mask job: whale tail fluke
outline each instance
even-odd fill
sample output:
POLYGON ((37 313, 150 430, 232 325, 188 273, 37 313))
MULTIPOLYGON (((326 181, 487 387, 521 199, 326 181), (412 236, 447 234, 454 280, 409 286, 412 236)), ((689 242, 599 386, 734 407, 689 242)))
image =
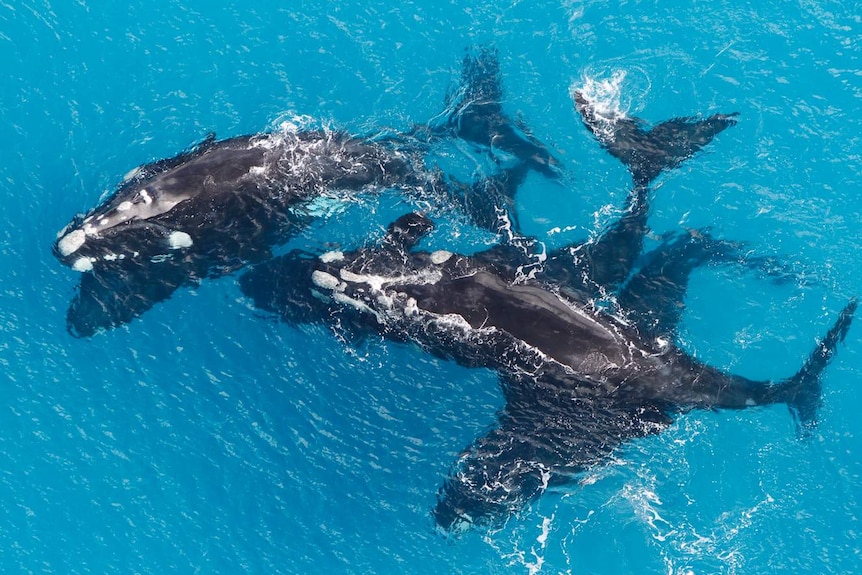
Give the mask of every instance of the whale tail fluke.
POLYGON ((498 56, 496 49, 485 47, 469 49, 463 60, 461 81, 457 88, 448 94, 446 109, 442 117, 443 121, 431 126, 431 132, 440 135, 452 135, 487 149, 512 155, 521 163, 551 178, 560 178, 559 160, 533 135, 522 121, 515 121, 507 115, 502 106, 503 90, 498 56))
POLYGON ((844 308, 836 321, 816 347, 799 371, 783 384, 789 395, 787 402, 799 425, 801 433, 811 429, 816 423, 817 411, 821 403, 821 374, 835 353, 838 343, 843 341, 851 324, 853 316, 858 306, 857 298, 853 298, 844 308))
POLYGON ((604 113, 585 97, 582 92, 576 91, 573 95, 575 107, 585 125, 608 152, 621 161, 629 168, 636 186, 647 186, 664 170, 674 168, 706 146, 715 136, 727 128, 736 124, 738 113, 726 114, 715 114, 704 119, 685 117, 669 120, 645 130, 643 121, 615 113, 604 113))

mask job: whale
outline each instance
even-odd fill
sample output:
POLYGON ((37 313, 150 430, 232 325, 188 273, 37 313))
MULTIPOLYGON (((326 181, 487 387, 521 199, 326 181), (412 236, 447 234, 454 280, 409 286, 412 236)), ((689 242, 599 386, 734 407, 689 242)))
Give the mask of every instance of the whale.
POLYGON ((532 169, 554 178, 559 176, 558 160, 522 126, 517 126, 503 111, 498 57, 493 49, 470 49, 464 58, 460 87, 449 93, 443 118, 399 134, 385 131, 369 136, 354 136, 338 130, 301 130, 290 125, 278 131, 218 140, 213 136, 175 157, 156 161, 133 169, 109 196, 86 214, 79 214, 59 232, 52 250, 59 261, 83 275, 67 314, 67 328, 73 336, 85 337, 129 322, 173 294, 178 288, 232 273, 246 265, 270 258, 273 248, 282 245, 335 204, 392 189, 431 204, 459 208, 477 224, 490 229, 497 224, 495 207, 513 204, 513 198, 484 199, 487 186, 460 182, 425 162, 426 155, 445 138, 459 138, 488 154, 494 162, 504 164, 503 156, 514 157, 521 179, 532 169))
POLYGON ((427 353, 468 367, 493 369, 498 374, 505 401, 497 426, 463 451, 441 489, 432 515, 442 530, 458 533, 474 525, 498 525, 551 487, 575 481, 582 472, 610 457, 624 442, 658 433, 673 422, 675 415, 695 409, 739 409, 785 402, 805 427, 813 426, 820 397, 820 374, 848 329, 857 303, 851 300, 796 374, 782 381, 757 381, 707 365, 673 343, 673 326, 654 322, 657 316, 679 315, 678 285, 691 270, 691 257, 732 262, 745 255, 722 242, 678 238, 667 251, 655 257, 668 267, 642 270, 634 283, 641 287, 675 283, 670 292, 637 290, 639 301, 664 302, 665 309, 639 316, 633 309, 621 317, 564 296, 561 286, 533 280, 518 284, 497 267, 497 254, 463 255, 442 251, 410 251, 398 249, 409 236, 432 227, 426 217, 414 213, 397 222, 378 249, 320 254, 292 252, 252 268, 240 278, 241 289, 257 306, 292 324, 328 321, 349 332, 379 334, 395 342, 414 344, 427 353), (669 281, 667 268, 677 270, 669 281))
POLYGON ((713 137, 736 122, 736 115, 677 118, 650 128, 639 119, 603 114, 582 94, 575 93, 575 108, 601 145, 630 168, 634 184, 621 217, 593 240, 572 243, 547 253, 525 251, 523 243, 506 242, 471 255, 417 248, 435 225, 425 214, 412 212, 393 222, 380 240, 354 250, 317 253, 296 249, 248 269, 240 278, 240 288, 257 308, 291 325, 332 322, 351 335, 376 334, 467 367, 496 371, 505 401, 495 426, 461 452, 440 489, 431 515, 444 533, 456 533, 478 525, 500 525, 552 487, 570 484, 593 466, 606 462, 624 443, 662 432, 682 413, 693 410, 740 409, 782 403, 788 405, 802 433, 815 426, 821 395, 821 375, 850 327, 858 302, 850 300, 795 374, 781 380, 759 381, 709 365, 684 349, 676 339, 690 274, 702 265, 735 265, 770 276, 776 268, 770 257, 755 256, 746 244, 718 239, 706 230, 678 233, 643 255, 651 182, 664 170, 675 167, 708 144, 713 137), (597 297, 614 293, 613 306, 597 304, 597 297))

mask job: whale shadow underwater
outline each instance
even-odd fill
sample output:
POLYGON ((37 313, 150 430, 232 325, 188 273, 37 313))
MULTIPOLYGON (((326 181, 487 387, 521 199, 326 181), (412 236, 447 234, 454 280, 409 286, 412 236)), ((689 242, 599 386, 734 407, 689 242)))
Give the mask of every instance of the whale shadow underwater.
MULTIPOLYGON (((450 534, 475 525, 499 525, 552 486, 570 483, 588 468, 602 462, 627 441, 659 433, 679 414, 695 409, 736 409, 780 403, 789 405, 803 431, 814 424, 821 395, 820 375, 848 330, 858 303, 850 301, 795 375, 779 381, 756 381, 709 366, 675 344, 675 336, 691 271, 705 264, 739 265, 770 277, 775 271, 774 260, 753 256, 743 244, 717 239, 705 232, 674 235, 644 257, 642 252, 649 210, 649 185, 658 174, 688 159, 736 121, 734 115, 674 119, 650 128, 635 118, 603 115, 579 92, 574 104, 584 123, 609 153, 629 167, 634 184, 622 216, 593 240, 553 250, 541 264, 520 245, 505 243, 472 255, 416 250, 416 245, 434 226, 424 214, 409 213, 392 224, 380 242, 354 251, 319 254, 295 250, 251 268, 239 278, 242 291, 256 306, 291 324, 329 321, 354 334, 379 334, 392 341, 411 343, 434 355, 465 366, 492 369, 498 374, 505 402, 495 427, 463 451, 440 489, 432 514, 438 526, 450 534), (598 307, 594 301, 613 293, 616 308, 598 307)), ((513 181, 502 176, 488 185, 503 190, 513 181)))
POLYGON ((67 313, 67 328, 73 336, 84 337, 128 323, 182 287, 235 272, 247 264, 268 260, 274 247, 282 245, 317 218, 321 201, 335 202, 392 189, 435 205, 451 205, 461 210, 478 225, 492 230, 496 224, 495 207, 513 204, 514 199, 488 195, 494 190, 483 185, 460 182, 425 163, 425 156, 443 139, 459 138, 503 166, 507 157, 515 157, 520 168, 506 172, 509 178, 523 179, 530 169, 552 178, 559 177, 558 160, 521 125, 509 118, 503 110, 499 66, 495 53, 489 49, 470 50, 464 58, 461 85, 447 95, 446 111, 436 121, 404 133, 361 137, 330 130, 284 131, 217 140, 212 135, 197 146, 174 157, 135 168, 108 198, 84 215, 78 215, 59 232, 52 251, 61 262, 82 274, 79 285, 67 313))

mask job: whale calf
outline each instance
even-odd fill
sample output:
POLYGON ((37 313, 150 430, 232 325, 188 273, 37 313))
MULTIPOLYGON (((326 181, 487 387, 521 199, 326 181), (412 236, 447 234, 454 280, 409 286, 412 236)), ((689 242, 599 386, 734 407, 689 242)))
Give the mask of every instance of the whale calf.
POLYGON ((256 306, 292 323, 336 321, 342 328, 360 333, 375 333, 397 342, 409 342, 434 355, 470 367, 490 368, 498 374, 505 401, 497 426, 464 450, 441 488, 432 516, 446 532, 504 520, 552 486, 570 482, 586 469, 606 459, 624 442, 660 432, 680 413, 695 409, 737 409, 777 403, 788 404, 802 426, 813 425, 820 399, 820 375, 848 330, 857 305, 852 299, 795 375, 779 381, 756 381, 709 366, 675 344, 674 337, 690 273, 696 266, 711 262, 746 266, 768 274, 772 262, 749 255, 740 244, 716 239, 705 232, 681 234, 659 247, 642 267, 635 267, 646 230, 650 182, 663 170, 679 164, 736 121, 733 115, 675 119, 648 130, 635 119, 601 117, 581 94, 574 95, 580 117, 607 150, 630 168, 634 184, 623 216, 595 240, 554 250, 540 263, 520 246, 505 243, 472 255, 415 249, 434 224, 423 214, 409 213, 392 224, 382 241, 353 251, 318 254, 296 250, 253 267, 240 277, 240 287, 256 306), (618 309, 597 308, 593 299, 600 293, 615 293, 618 309), (531 274, 518 273, 533 265, 531 274))
POLYGON ((362 137, 329 130, 285 130, 217 141, 213 135, 187 152, 134 169, 108 198, 85 215, 79 215, 61 230, 52 249, 57 259, 83 275, 66 317, 71 334, 83 337, 129 322, 182 286, 230 273, 246 265, 269 258, 272 248, 285 242, 321 213, 321 203, 392 189, 435 203, 459 206, 481 226, 494 227, 495 204, 511 203, 511 199, 478 200, 486 188, 457 182, 424 162, 424 156, 441 138, 462 138, 492 153, 500 149, 517 158, 522 174, 531 168, 556 178, 558 162, 547 149, 527 132, 517 129, 502 109, 499 65, 494 51, 480 48, 465 55, 460 89, 451 94, 443 120, 402 134, 362 137))

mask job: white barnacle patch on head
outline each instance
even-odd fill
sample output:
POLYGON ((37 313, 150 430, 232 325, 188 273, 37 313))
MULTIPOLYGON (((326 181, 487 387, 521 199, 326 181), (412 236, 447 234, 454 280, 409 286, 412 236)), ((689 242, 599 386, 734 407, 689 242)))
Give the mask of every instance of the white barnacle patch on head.
POLYGON ((176 230, 172 232, 168 238, 169 248, 173 250, 191 247, 193 245, 193 241, 190 235, 184 232, 176 230))
POLYGON ((320 261, 324 263, 329 263, 344 260, 344 256, 343 252, 339 251, 329 251, 319 256, 320 261))
POLYGON ((74 262, 71 267, 75 271, 82 272, 87 272, 93 270, 93 262, 96 261, 92 258, 86 257, 81 257, 74 262))
POLYGON ((152 197, 151 197, 148 192, 145 188, 140 191, 140 196, 145 204, 148 205, 153 201, 152 197))
POLYGON ((453 255, 453 253, 446 250, 437 250, 430 254, 430 258, 432 263, 436 265, 439 265, 449 260, 453 255))
POLYGON ((655 341, 659 348, 662 349, 666 348, 669 344, 669 340, 667 338, 663 337, 657 337, 655 341))
POLYGON ((77 251, 85 243, 86 235, 84 231, 80 229, 76 229, 63 237, 58 242, 57 246, 61 255, 65 257, 77 251))
POLYGON ((132 203, 129 201, 123 201, 117 206, 116 210, 120 212, 124 212, 127 211, 132 208, 132 203))

